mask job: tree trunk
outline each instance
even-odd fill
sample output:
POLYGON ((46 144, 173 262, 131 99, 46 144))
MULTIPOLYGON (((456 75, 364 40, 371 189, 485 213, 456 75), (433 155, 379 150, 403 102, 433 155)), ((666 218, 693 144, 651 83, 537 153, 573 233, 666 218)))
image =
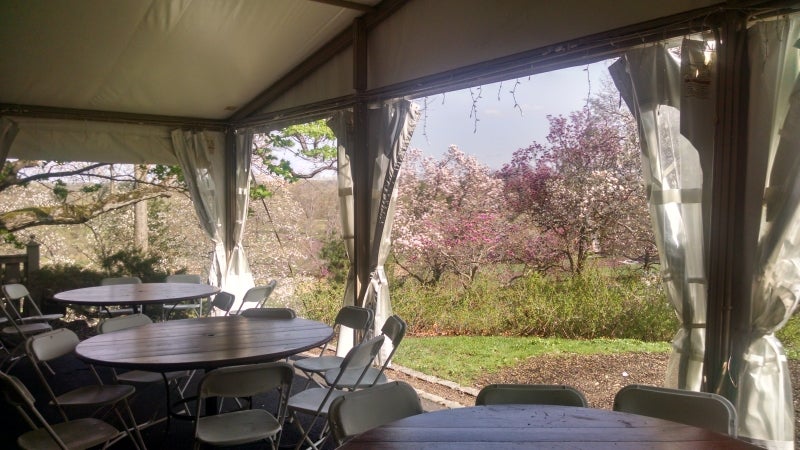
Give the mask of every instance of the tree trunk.
MULTIPOLYGON (((148 210, 146 201, 141 201, 134 204, 134 246, 145 254, 148 250, 148 210)), ((138 188, 138 181, 145 179, 147 172, 147 166, 143 165, 137 165, 135 168, 135 177, 137 181, 136 186, 138 188)))

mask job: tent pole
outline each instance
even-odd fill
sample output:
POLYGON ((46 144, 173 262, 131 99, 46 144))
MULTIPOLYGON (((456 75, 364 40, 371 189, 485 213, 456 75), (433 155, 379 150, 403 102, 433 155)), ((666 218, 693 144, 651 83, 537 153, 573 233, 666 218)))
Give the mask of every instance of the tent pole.
POLYGON ((712 183, 711 226, 708 262, 708 295, 706 348, 704 366, 705 390, 714 392, 722 385, 725 367, 736 345, 730 340, 739 333, 732 333, 732 327, 738 328, 749 311, 750 284, 745 280, 744 259, 739 257, 744 244, 745 210, 744 212, 747 159, 747 89, 741 88, 749 85, 747 68, 746 27, 746 17, 735 11, 729 11, 719 32, 718 64, 717 119, 715 134, 715 147, 712 168, 712 183))
POLYGON ((225 201, 225 246, 226 260, 230 259, 236 240, 234 234, 235 225, 237 216, 236 207, 237 194, 236 189, 237 156, 236 139, 233 126, 225 129, 225 185, 224 189, 225 201))
POLYGON ((367 90, 367 35, 364 20, 356 18, 353 23, 353 83, 357 99, 353 107, 355 128, 353 157, 351 158, 354 201, 354 246, 355 250, 354 263, 356 276, 354 294, 354 305, 362 306, 369 278, 370 236, 372 232, 370 225, 371 209, 372 163, 369 157, 368 138, 369 134, 368 109, 366 100, 362 94, 367 90))

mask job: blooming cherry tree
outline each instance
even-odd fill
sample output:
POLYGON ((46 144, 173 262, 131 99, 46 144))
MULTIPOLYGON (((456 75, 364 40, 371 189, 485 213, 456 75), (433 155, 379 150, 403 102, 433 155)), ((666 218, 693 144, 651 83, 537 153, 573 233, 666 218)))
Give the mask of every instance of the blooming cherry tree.
POLYGON ((502 246, 506 229, 506 215, 503 198, 503 183, 475 158, 466 154, 455 146, 451 146, 440 161, 427 157, 423 158, 418 149, 408 150, 399 185, 399 195, 393 231, 393 250, 397 263, 412 276, 423 282, 437 282, 446 272, 455 273, 466 283, 472 280, 483 265, 498 260, 502 255, 502 246))

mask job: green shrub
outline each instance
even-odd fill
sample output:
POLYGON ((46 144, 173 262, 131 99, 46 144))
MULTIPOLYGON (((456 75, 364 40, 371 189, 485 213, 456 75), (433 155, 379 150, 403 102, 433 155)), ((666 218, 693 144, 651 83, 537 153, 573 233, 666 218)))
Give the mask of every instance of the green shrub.
POLYGON ((522 279, 510 285, 503 285, 496 276, 486 275, 479 277, 465 290, 445 284, 428 286, 409 281, 391 286, 393 310, 408 322, 410 331, 415 334, 466 335, 512 335, 590 339, 602 337, 609 338, 631 338, 653 341, 669 340, 677 330, 677 319, 660 286, 640 276, 632 276, 627 269, 589 270, 581 276, 561 280, 536 274, 522 279))
POLYGON ((781 341, 787 355, 790 359, 796 359, 800 358, 800 316, 794 315, 786 324, 783 328, 776 333, 776 335, 781 341))
POLYGON ((295 302, 301 307, 297 312, 300 316, 330 324, 334 321, 335 317, 342 305, 344 294, 344 287, 343 283, 336 283, 335 281, 326 279, 320 280, 313 279, 305 281, 300 281, 296 284, 294 298, 295 302))

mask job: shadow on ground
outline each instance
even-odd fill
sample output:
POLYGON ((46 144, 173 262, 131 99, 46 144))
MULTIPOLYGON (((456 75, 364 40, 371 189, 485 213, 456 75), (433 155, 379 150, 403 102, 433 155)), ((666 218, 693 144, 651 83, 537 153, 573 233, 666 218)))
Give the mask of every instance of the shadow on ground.
MULTIPOLYGON (((193 424, 190 420, 170 420, 168 431, 166 421, 151 426, 141 431, 148 449, 161 449, 180 450, 193 448, 193 424)), ((53 361, 51 365, 57 374, 50 379, 55 392, 59 393, 95 381, 89 367, 72 355, 53 361)), ((60 422, 61 418, 55 408, 49 405, 49 397, 33 368, 30 361, 26 359, 19 362, 9 373, 22 380, 35 397, 38 410, 52 423, 60 422)), ((159 417, 164 417, 166 409, 165 392, 162 384, 156 384, 142 389, 138 389, 131 406, 138 421, 143 422, 155 414, 159 417)), ((3 425, 0 431, 0 449, 16 449, 16 437, 30 429, 14 408, 0 398, 0 417, 3 417, 3 425)), ((280 448, 294 448, 301 436, 294 424, 286 423, 280 444, 280 448)), ((277 402, 277 394, 273 393, 254 398, 255 405, 275 413, 277 402)), ((293 394, 302 390, 307 380, 301 375, 297 375, 292 388, 293 394)), ((112 374, 108 368, 96 367, 104 382, 112 383, 112 374)), ((259 443, 225 448, 233 449, 246 449, 269 448, 268 443, 259 443)), ((111 447, 117 449, 134 449, 129 439, 125 438, 111 447)), ((196 392, 196 385, 200 377, 195 375, 187 392, 196 392)), ((323 420, 317 420, 317 424, 312 429, 312 436, 318 436, 323 420)), ((118 421, 112 415, 104 419, 120 428, 118 421)), ((305 427, 311 421, 311 417, 300 417, 305 427)), ((329 441, 322 449, 331 449, 336 447, 329 441)), ((89 415, 92 411, 75 411, 89 415)))

